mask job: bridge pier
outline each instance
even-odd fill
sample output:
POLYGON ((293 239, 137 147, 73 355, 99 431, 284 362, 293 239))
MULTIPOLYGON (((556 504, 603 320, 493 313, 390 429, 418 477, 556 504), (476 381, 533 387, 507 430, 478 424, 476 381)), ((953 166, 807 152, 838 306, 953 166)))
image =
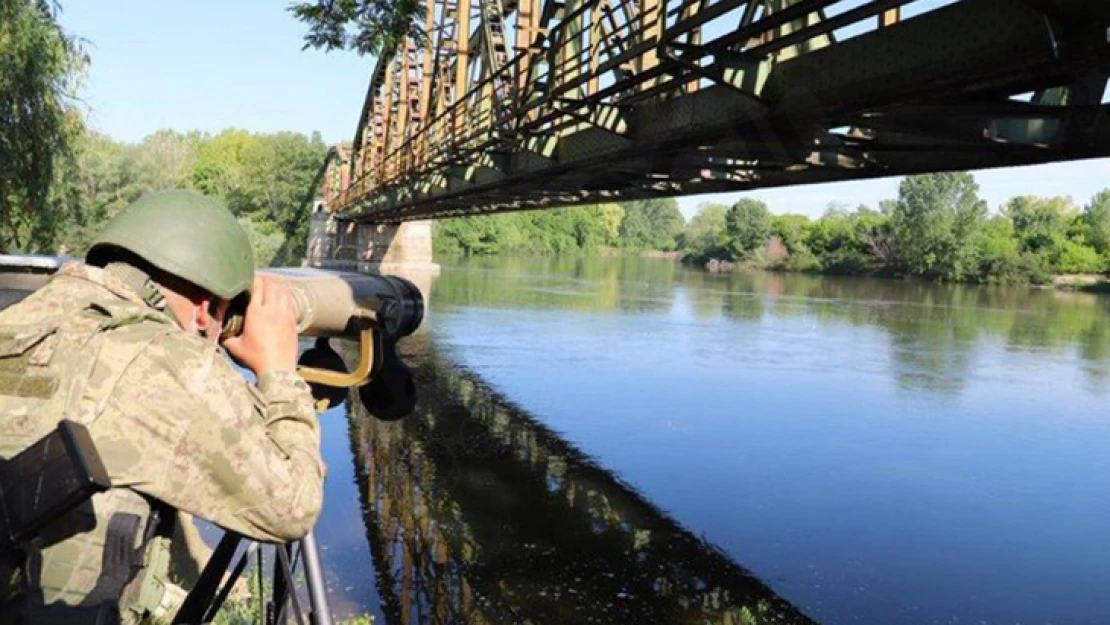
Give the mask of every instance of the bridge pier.
POLYGON ((433 261, 431 221, 419 221, 390 224, 361 223, 337 218, 319 202, 311 217, 308 244, 305 262, 307 266, 364 273, 397 275, 411 280, 428 300, 433 277, 439 276, 440 266, 433 261))

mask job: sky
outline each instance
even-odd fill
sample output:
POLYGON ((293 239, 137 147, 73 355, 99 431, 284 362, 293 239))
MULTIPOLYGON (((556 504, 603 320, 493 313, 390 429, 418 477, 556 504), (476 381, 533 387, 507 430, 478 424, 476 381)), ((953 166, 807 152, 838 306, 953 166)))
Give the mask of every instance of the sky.
MULTIPOLYGON (((185 3, 142 0, 64 0, 61 21, 65 29, 83 39, 93 61, 81 95, 93 127, 117 139, 134 142, 161 128, 215 132, 232 127, 258 132, 288 130, 309 133, 319 131, 328 143, 351 139, 369 82, 374 59, 347 52, 301 51, 304 27, 284 9, 290 3, 283 0, 193 0, 185 3)), ((994 210, 1011 197, 1025 194, 1070 196, 1081 205, 1099 191, 1110 186, 1110 159, 975 172, 983 196, 994 210)), ((899 178, 883 179, 679 198, 679 206, 689 219, 702 201, 731 203, 744 196, 764 200, 774 213, 795 212, 818 217, 830 204, 878 206, 879 200, 896 197, 899 178)))

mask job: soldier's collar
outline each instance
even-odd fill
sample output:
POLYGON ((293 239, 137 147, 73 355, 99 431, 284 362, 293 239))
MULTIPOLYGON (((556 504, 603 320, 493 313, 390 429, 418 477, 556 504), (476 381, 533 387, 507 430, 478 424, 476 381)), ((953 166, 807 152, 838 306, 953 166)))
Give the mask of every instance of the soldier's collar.
POLYGON ((144 271, 132 265, 120 262, 107 264, 104 269, 104 273, 117 279, 127 287, 131 294, 138 295, 142 302, 154 309, 164 312, 166 304, 164 295, 153 279, 144 271))
POLYGON ((101 286, 119 297, 131 302, 153 308, 177 320, 174 316, 165 311, 164 299, 161 292, 145 272, 124 263, 112 263, 104 268, 89 265, 78 261, 65 264, 55 275, 82 279, 101 286))

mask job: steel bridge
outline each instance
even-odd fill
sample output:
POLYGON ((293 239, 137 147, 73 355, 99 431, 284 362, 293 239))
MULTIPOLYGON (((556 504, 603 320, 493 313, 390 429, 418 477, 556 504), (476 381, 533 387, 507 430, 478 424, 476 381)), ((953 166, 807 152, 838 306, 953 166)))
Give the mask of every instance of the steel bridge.
POLYGON ((332 153, 324 193, 328 209, 338 219, 380 224, 460 215, 803 184, 936 171, 1034 164, 1110 155, 1110 107, 1104 101, 1110 67, 1110 1, 1101 0, 427 0, 419 35, 379 55, 352 144, 332 153))

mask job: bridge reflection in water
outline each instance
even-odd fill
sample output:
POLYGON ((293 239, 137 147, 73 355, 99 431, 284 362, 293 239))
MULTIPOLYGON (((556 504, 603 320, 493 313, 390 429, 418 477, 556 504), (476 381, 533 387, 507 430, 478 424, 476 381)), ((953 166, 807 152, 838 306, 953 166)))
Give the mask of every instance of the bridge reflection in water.
POLYGON ((351 420, 351 436, 361 497, 385 614, 390 624, 505 623, 633 623, 808 624, 814 622, 719 550, 690 533, 630 487, 466 371, 461 370, 441 356, 426 335, 410 337, 407 360, 413 363, 422 398, 418 412, 401 422, 385 423, 356 412, 351 420))

